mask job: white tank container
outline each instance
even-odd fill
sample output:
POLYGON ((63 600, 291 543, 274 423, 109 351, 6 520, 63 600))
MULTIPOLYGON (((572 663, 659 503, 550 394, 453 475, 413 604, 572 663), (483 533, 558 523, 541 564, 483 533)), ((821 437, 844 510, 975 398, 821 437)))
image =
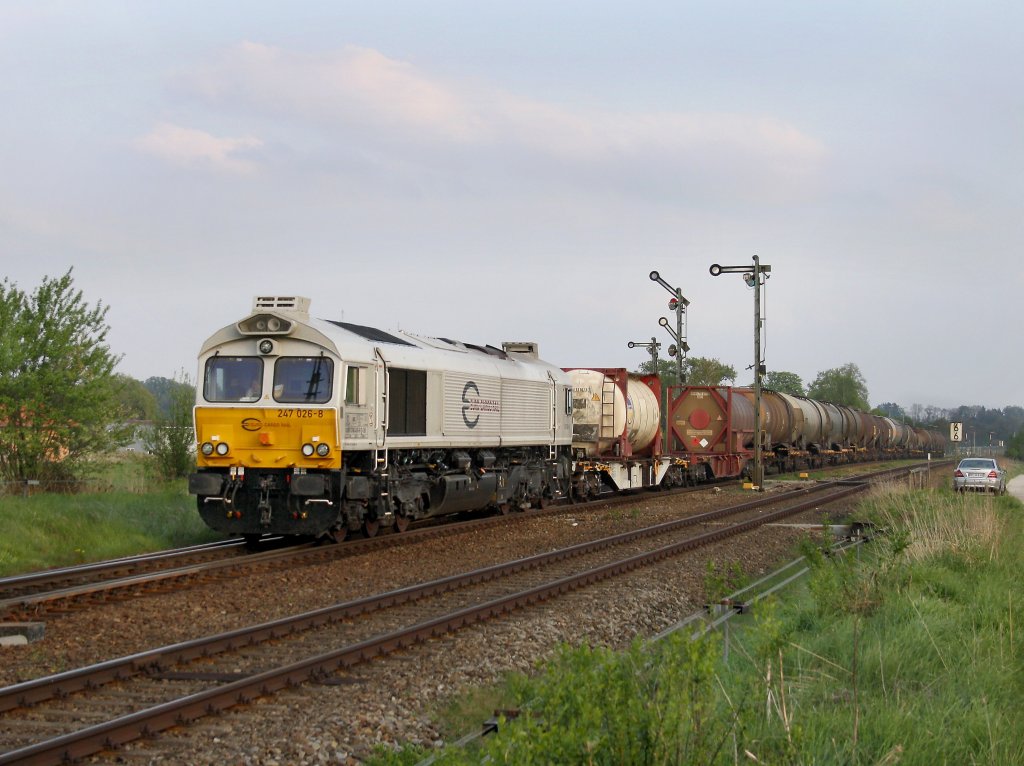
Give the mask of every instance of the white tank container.
POLYGON ((660 419, 658 400, 654 393, 642 380, 629 376, 627 383, 627 390, 625 395, 613 379, 601 371, 585 369, 571 370, 573 389, 573 448, 584 450, 588 456, 609 455, 618 439, 624 433, 633 453, 641 452, 649 447, 657 435, 660 419))

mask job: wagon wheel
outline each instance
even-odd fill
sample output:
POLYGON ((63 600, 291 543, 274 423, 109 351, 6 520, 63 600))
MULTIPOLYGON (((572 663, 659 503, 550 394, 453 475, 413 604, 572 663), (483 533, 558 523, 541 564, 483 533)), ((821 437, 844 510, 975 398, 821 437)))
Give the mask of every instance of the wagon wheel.
POLYGON ((506 515, 510 512, 511 508, 510 504, 507 502, 502 502, 497 505, 497 509, 501 515, 506 515))
POLYGON ((380 523, 378 519, 370 519, 368 518, 363 521, 362 530, 365 537, 370 538, 375 537, 379 531, 380 523))

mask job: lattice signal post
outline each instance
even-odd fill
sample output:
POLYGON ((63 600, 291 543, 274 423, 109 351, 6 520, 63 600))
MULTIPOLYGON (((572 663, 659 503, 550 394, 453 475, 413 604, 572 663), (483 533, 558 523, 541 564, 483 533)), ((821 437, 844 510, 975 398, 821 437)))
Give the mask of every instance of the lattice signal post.
POLYGON ((757 491, 763 491, 763 471, 761 425, 761 377, 766 370, 761 353, 761 329, 762 325, 761 306, 761 291, 765 281, 770 277, 771 265, 760 265, 759 256, 753 255, 753 266, 722 266, 718 264, 711 265, 710 270, 711 275, 716 277, 724 273, 742 273, 744 282, 754 290, 754 385, 755 407, 754 469, 753 482, 757 491))

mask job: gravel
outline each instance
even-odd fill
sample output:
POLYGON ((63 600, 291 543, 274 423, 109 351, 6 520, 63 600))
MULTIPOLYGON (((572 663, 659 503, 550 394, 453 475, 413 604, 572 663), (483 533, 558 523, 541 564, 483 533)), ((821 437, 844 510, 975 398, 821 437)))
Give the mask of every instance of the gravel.
MULTIPOLYGON (((497 682, 510 671, 528 671, 563 643, 625 647, 635 636, 651 636, 701 608, 708 563, 715 562, 721 572, 736 565, 749 577, 766 573, 793 557, 793 545, 807 530, 773 525, 523 611, 506 619, 477 626, 338 675, 330 684, 309 684, 245 705, 223 714, 98 757, 94 762, 277 764, 359 764, 375 746, 439 745, 442 737, 430 712, 467 689, 497 682)), ((731 490, 665 497, 654 494, 638 496, 635 503, 606 510, 569 510, 559 515, 520 519, 505 526, 274 573, 251 575, 173 593, 140 597, 50 619, 43 642, 1 649, 0 686, 275 618, 720 507, 744 498, 740 490, 731 490)), ((795 520, 813 523, 822 515, 810 512, 795 520)))

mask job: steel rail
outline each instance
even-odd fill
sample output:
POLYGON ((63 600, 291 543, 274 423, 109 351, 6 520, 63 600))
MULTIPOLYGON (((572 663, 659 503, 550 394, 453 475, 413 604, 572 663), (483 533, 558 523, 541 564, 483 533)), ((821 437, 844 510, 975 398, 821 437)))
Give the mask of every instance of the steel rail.
POLYGON ((130 568, 135 565, 205 553, 223 548, 243 547, 244 541, 240 539, 226 539, 219 541, 178 548, 132 555, 119 558, 64 567, 60 567, 13 575, 0 577, 0 592, 19 587, 29 586, 47 581, 73 577, 111 569, 130 568))
MULTIPOLYGON (((213 576, 229 576, 233 570, 278 563, 293 558, 298 562, 310 564, 436 537, 442 537, 521 520, 562 513, 568 508, 591 511, 635 501, 643 495, 638 491, 596 498, 585 503, 572 504, 563 502, 527 514, 499 515, 437 525, 425 525, 421 528, 370 538, 353 540, 341 545, 318 545, 310 543, 276 551, 257 552, 247 556, 166 569, 146 574, 136 574, 107 580, 93 581, 51 590, 0 598, 0 617, 34 619, 55 609, 88 599, 129 597, 150 585, 213 576)), ((60 580, 60 574, 95 573, 129 567, 133 564, 157 560, 166 555, 184 555, 187 549, 149 554, 55 570, 48 570, 0 579, 0 594, 16 585, 60 580)), ((667 497, 712 489, 704 485, 662 491, 656 496, 667 497)), ((227 540, 216 543, 192 547, 196 549, 241 546, 241 541, 227 540)), ((910 467, 898 467, 879 474, 906 472, 910 467)), ((842 483, 866 480, 860 476, 837 480, 842 483)))
MULTIPOLYGON (((84 757, 96 752, 166 728, 184 723, 218 710, 247 702, 255 697, 269 694, 283 687, 318 679, 341 668, 347 668, 493 617, 499 616, 664 559, 821 505, 823 500, 832 502, 866 489, 868 485, 843 487, 826 498, 811 498, 793 506, 592 569, 470 607, 323 654, 301 660, 282 667, 191 695, 75 732, 0 755, 0 763, 58 763, 64 760, 84 757)), ((761 502, 744 504, 747 510, 761 502)))
POLYGON ((821 484, 639 529, 626 532, 548 552, 362 598, 288 617, 215 635, 142 652, 79 669, 0 688, 0 713, 49 699, 148 672, 243 645, 252 645, 286 635, 464 587, 468 585, 495 579, 629 542, 716 520, 801 496, 824 491, 834 484, 821 484))
MULTIPOLYGON (((86 599, 127 597, 150 585, 166 584, 209 576, 230 576, 233 571, 280 563, 291 560, 303 565, 347 557, 430 539, 461 534, 479 529, 563 513, 570 508, 580 511, 591 511, 635 501, 640 495, 628 494, 595 499, 586 503, 554 505, 525 514, 499 515, 431 526, 346 542, 341 545, 323 545, 313 542, 276 550, 257 552, 247 555, 95 581, 50 590, 0 598, 0 616, 34 619, 43 614, 86 599)), ((112 562, 102 562, 69 568, 65 571, 98 572, 106 568, 115 572, 120 559, 112 562)), ((24 582, 45 580, 49 570, 13 577, 24 582)), ((707 488, 688 488, 663 491, 657 497, 669 497, 707 488)))

